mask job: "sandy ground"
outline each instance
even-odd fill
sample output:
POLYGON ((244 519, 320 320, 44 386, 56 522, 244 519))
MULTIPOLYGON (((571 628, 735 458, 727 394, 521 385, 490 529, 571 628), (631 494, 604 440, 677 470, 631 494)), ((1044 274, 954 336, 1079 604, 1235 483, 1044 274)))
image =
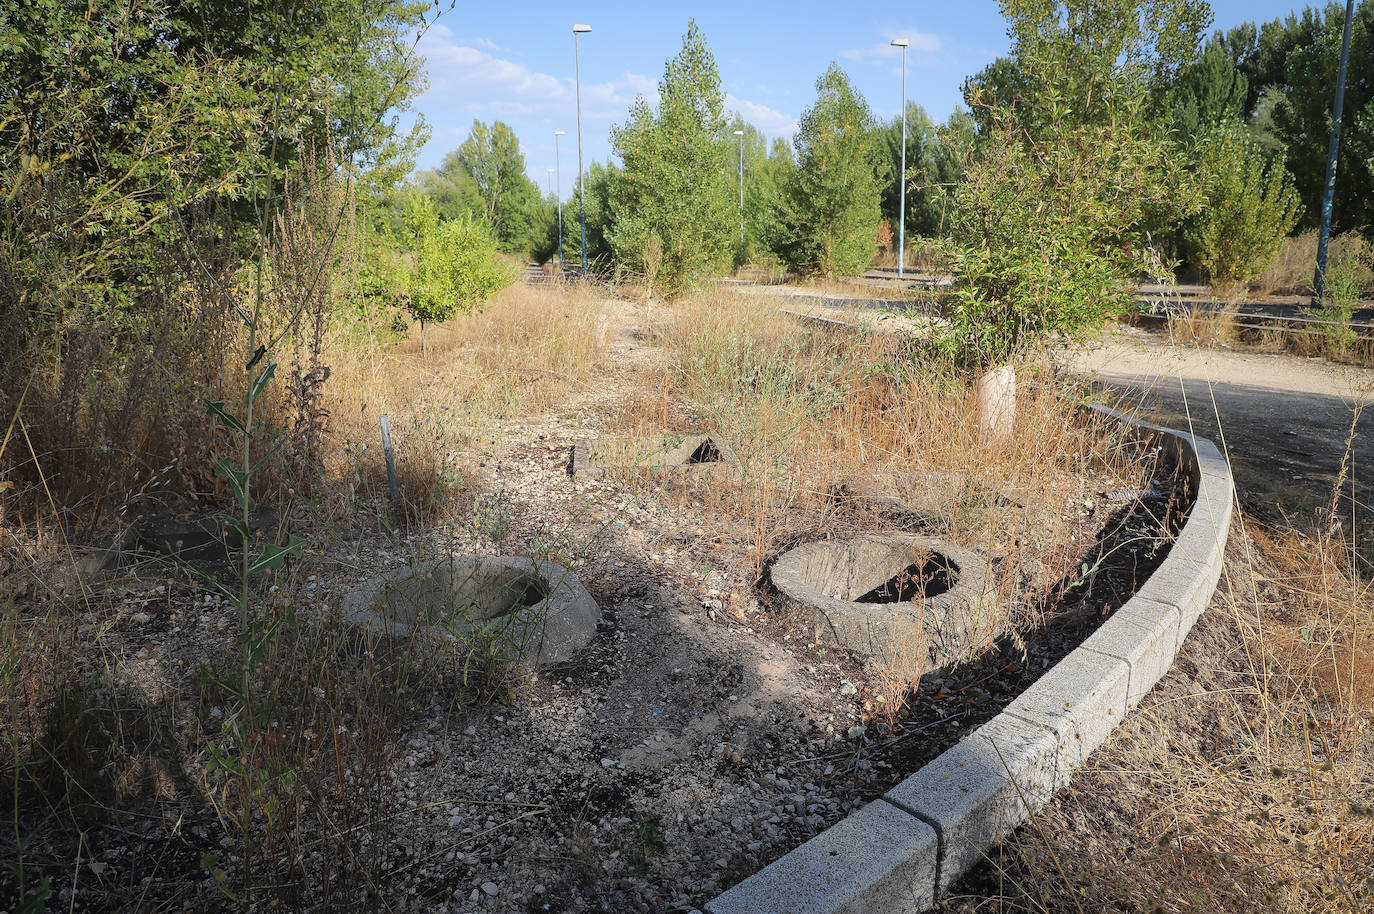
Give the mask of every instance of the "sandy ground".
POLYGON ((1285 516, 1299 523, 1314 520, 1331 506, 1333 488, 1348 456, 1339 515, 1349 524, 1353 506, 1358 530, 1370 531, 1372 492, 1369 464, 1374 443, 1374 370, 1335 364, 1322 359, 1243 350, 1203 349, 1170 344, 1161 334, 1124 328, 1097 346, 1060 354, 1063 366, 1092 379, 1120 403, 1138 406, 1142 414, 1168 426, 1192 429, 1218 443, 1229 454, 1242 503, 1265 520, 1285 516))

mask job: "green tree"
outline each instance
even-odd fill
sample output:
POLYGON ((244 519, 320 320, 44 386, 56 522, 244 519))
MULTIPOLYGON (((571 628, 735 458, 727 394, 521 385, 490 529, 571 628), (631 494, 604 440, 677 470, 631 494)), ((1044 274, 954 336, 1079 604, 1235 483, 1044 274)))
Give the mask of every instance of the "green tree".
MULTIPOLYGON (((949 200, 961 174, 967 145, 971 140, 972 121, 964 110, 956 110, 944 126, 937 126, 919 104, 908 101, 906 159, 906 226, 908 236, 938 237, 947 226, 949 200)), ((902 124, 900 114, 883 128, 885 152, 893 179, 884 186, 882 194, 882 215, 895 226, 899 217, 902 143, 902 124)))
POLYGON ((817 100, 803 113, 795 142, 797 165, 783 192, 784 239, 778 252, 786 264, 797 270, 825 275, 851 275, 861 272, 871 260, 875 247, 875 235, 880 219, 880 195, 887 176, 877 123, 866 102, 837 63, 832 63, 816 84, 817 100))
POLYGON ((642 96, 632 106, 628 122, 611 130, 612 146, 622 162, 621 179, 610 186, 611 225, 606 235, 619 267, 642 273, 647 265, 645 255, 657 251, 659 280, 666 295, 677 295, 705 277, 724 270, 730 262, 737 233, 731 163, 732 148, 723 111, 724 95, 714 57, 694 21, 689 21, 681 52, 667 62, 659 88, 659 104, 656 112, 642 96))
MULTIPOLYGON (((1276 89, 1278 96, 1273 113, 1274 132, 1286 150, 1288 164, 1305 208, 1305 225, 1315 225, 1321 210, 1335 81, 1342 39, 1344 6, 1331 2, 1322 12, 1308 8, 1290 29, 1295 41, 1285 56, 1284 84, 1276 89)), ((1369 231, 1374 227, 1374 178, 1367 164, 1374 156, 1374 59, 1374 0, 1358 3, 1353 23, 1347 86, 1344 101, 1343 126, 1332 221, 1332 232, 1369 231)))
POLYGON ((480 201, 481 215, 491 228, 501 250, 507 253, 525 255, 532 246, 531 221, 540 202, 538 188, 526 173, 526 162, 517 138, 509 126, 497 120, 490 125, 475 119, 468 136, 458 148, 446 156, 433 178, 427 178, 428 185, 439 194, 447 209, 455 213, 468 212, 480 201))
POLYGON ((515 280, 514 270, 498 258, 496 240, 485 223, 467 216, 441 222, 432 201, 422 195, 411 198, 406 217, 407 231, 413 245, 409 267, 405 275, 406 308, 421 324, 422 348, 426 357, 425 324, 442 323, 460 313, 470 313, 480 308, 485 301, 515 280))
POLYGON ((1130 306, 1133 274, 1160 269, 1144 228, 1157 213, 1168 213, 1172 222, 1196 208, 1171 145, 1157 126, 1163 90, 1188 61, 1207 16, 1189 0, 1074 0, 1069 4, 1002 0, 1013 44, 1011 60, 1029 96, 1012 102, 973 94, 987 133, 982 154, 968 169, 957 191, 953 237, 961 241, 955 259, 959 281, 942 344, 963 363, 984 367, 1006 361, 1034 342, 1057 336, 1075 337, 1098 331, 1107 316, 1130 306))
POLYGON ((1127 113, 1136 118, 1158 118, 1166 108, 1170 89, 1177 83, 1180 72, 1195 59, 1200 38, 1212 19, 1206 0, 1000 0, 1013 48, 1009 57, 999 59, 965 84, 965 98, 984 128, 989 126, 990 111, 1015 110, 1021 125, 1032 133, 1058 131, 1068 124, 1111 124, 1127 113))
MULTIPOLYGON (((170 454, 136 455, 139 440, 183 441, 195 453, 202 412, 187 407, 227 375, 217 368, 235 340, 235 306, 258 294, 291 310, 296 291, 318 297, 325 271, 309 289, 287 278, 287 264, 270 262, 286 225, 298 227, 306 200, 322 200, 331 185, 341 192, 314 238, 337 252, 356 198, 403 167, 417 136, 400 130, 395 116, 422 87, 421 66, 406 36, 423 26, 424 5, 368 0, 131 3, 48 1, 0 5, 0 184, 6 201, 0 208, 0 411, 10 412, 27 376, 38 378, 26 403, 39 410, 50 391, 55 440, 35 443, 66 456, 51 482, 58 491, 96 479, 127 480, 142 465, 167 465, 170 454)), ((200 468, 182 465, 178 472, 193 485, 200 468)))
MULTIPOLYGON (((616 187, 623 179, 620 169, 613 164, 592 161, 588 166, 585 178, 587 247, 589 269, 596 273, 603 273, 614 268, 612 248, 608 240, 613 224, 612 196, 616 187)), ((564 230, 564 249, 566 262, 570 264, 581 259, 581 229, 576 184, 572 195, 563 208, 564 230)))
POLYGON ((1179 142, 1195 142, 1212 126, 1228 121, 1239 121, 1247 116, 1248 78, 1238 67, 1235 57, 1222 36, 1218 35, 1210 39, 1198 59, 1180 70, 1178 79, 1171 88, 1169 101, 1171 125, 1179 142))
POLYGON ((1248 135, 1242 123, 1229 120, 1208 131, 1199 144, 1195 170, 1207 202, 1187 224, 1184 233, 1190 260, 1200 266, 1211 279, 1224 283, 1244 282, 1264 271, 1272 263, 1286 235, 1297 222, 1302 208, 1282 155, 1272 157, 1248 135))

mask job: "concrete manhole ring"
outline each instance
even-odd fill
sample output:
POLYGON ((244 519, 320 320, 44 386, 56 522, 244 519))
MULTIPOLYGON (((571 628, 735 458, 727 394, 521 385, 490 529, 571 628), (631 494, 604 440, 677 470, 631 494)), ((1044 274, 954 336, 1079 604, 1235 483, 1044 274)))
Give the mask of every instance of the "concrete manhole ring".
POLYGON ((911 679, 964 657, 986 634, 987 565, 977 554, 934 537, 905 534, 872 534, 845 539, 807 542, 782 555, 771 568, 771 580, 795 620, 808 628, 818 644, 830 643, 873 656, 875 660, 911 679))
POLYGON ((454 555, 395 570, 365 583, 342 600, 342 616, 346 622, 372 634, 400 641, 430 638, 442 644, 481 638, 501 638, 523 668, 542 668, 561 664, 591 641, 602 615, 598 606, 571 571, 555 563, 519 557, 454 555))

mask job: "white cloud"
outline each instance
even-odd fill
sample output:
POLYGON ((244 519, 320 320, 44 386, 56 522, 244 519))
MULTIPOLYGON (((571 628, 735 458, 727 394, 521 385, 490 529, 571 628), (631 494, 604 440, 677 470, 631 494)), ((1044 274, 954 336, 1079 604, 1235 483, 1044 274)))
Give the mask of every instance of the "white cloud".
MULTIPOLYGON (((840 57, 859 62, 880 63, 889 58, 900 57, 902 49, 891 46, 890 39, 861 48, 847 49, 839 52, 840 57)), ((912 29, 892 31, 892 38, 905 37, 910 41, 909 53, 937 54, 945 49, 939 36, 912 29)))
POLYGON ((776 109, 727 94, 725 101, 726 111, 738 111, 746 122, 756 127, 769 136, 789 136, 796 132, 797 122, 794 117, 776 109))
MULTIPOLYGON (((498 55, 501 47, 486 39, 460 39, 440 23, 429 30, 418 44, 418 51, 425 58, 430 87, 418 102, 417 108, 437 113, 438 109, 508 119, 523 117, 565 119, 575 102, 576 81, 571 77, 560 78, 498 55)), ((648 77, 627 71, 621 78, 607 82, 582 85, 583 119, 609 120, 623 117, 630 103, 641 93, 655 102, 658 84, 648 77)))

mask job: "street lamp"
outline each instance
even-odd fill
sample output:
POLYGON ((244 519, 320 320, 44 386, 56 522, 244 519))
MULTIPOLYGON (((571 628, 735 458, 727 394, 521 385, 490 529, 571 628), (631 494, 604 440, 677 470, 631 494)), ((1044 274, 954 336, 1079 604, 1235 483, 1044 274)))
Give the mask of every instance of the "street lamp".
POLYGON ((744 130, 736 130, 732 133, 739 138, 739 173, 740 195, 740 241, 742 248, 745 240, 744 205, 744 130))
POLYGON ((553 191, 551 178, 553 177, 555 170, 552 166, 546 169, 546 192, 551 193, 553 191))
POLYGON ((1351 41, 1351 31, 1355 0, 1347 0, 1343 30, 1342 47, 1338 69, 1327 164, 1320 222, 1317 263, 1314 276, 1312 306, 1319 306, 1324 292, 1329 239, 1341 130, 1343 100, 1351 41))
POLYGON ((575 24, 573 27, 575 50, 576 97, 577 111, 579 171, 578 177, 581 235, 581 262, 582 274, 585 278, 587 270, 587 250, 585 200, 585 187, 583 169, 583 138, 580 102, 580 56, 578 36, 583 33, 591 32, 591 26, 584 24, 575 24))
POLYGON ((564 265, 563 248, 563 229, 561 187, 561 169, 558 138, 565 135, 566 131, 558 130, 554 132, 555 140, 556 164, 556 182, 558 217, 558 259, 560 275, 564 265))
POLYGON ((909 39, 899 38, 891 41, 891 46, 902 48, 902 93, 901 112, 902 118, 901 163, 899 175, 899 255, 898 274, 899 278, 904 277, 904 236, 905 214, 905 157, 907 141, 907 128, 905 86, 906 76, 906 58, 909 39))

